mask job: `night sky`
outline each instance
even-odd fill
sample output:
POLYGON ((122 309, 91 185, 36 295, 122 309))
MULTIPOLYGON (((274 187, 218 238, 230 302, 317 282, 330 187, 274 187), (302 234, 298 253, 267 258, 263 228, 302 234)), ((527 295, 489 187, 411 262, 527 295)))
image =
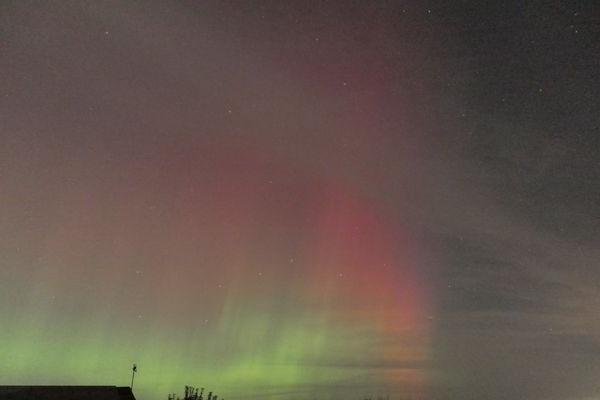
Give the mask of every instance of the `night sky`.
POLYGON ((390 395, 390 399, 591 400, 600 397, 600 8, 599 2, 443 1, 438 2, 336 1, 71 1, 41 2, 4 0, 0 2, 0 384, 129 385, 131 363, 139 365, 134 391, 140 399, 159 400, 189 384, 215 391, 226 399, 355 399, 390 395))

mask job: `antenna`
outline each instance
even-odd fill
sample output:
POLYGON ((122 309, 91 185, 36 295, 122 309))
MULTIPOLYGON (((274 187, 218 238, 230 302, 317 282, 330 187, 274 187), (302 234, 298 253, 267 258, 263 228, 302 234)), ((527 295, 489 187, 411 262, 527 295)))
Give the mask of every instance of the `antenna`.
POLYGON ((131 386, 132 391, 133 389, 134 378, 137 371, 137 365, 134 363, 132 367, 132 373, 131 386))

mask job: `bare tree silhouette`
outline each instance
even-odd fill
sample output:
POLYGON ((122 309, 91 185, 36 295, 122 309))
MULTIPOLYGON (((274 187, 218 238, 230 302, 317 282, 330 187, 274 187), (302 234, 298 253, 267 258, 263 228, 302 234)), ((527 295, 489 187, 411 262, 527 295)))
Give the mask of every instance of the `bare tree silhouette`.
MULTIPOLYGON (((168 394, 168 400, 204 400, 203 398, 204 388, 200 388, 185 385, 184 390, 184 397, 182 398, 178 396, 174 393, 168 394)), ((218 400, 218 395, 213 395, 212 391, 208 393, 207 400, 218 400)), ((225 399, 220 399, 223 400, 225 399)))

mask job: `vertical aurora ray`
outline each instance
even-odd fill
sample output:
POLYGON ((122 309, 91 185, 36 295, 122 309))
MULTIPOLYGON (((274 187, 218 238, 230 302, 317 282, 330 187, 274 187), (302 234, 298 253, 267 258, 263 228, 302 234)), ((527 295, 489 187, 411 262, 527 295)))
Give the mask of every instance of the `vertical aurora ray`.
POLYGON ((204 160, 192 152, 173 164, 173 158, 152 159, 143 165, 131 166, 117 189, 90 187, 64 194, 53 213, 59 220, 36 245, 41 251, 31 255, 37 268, 33 278, 17 277, 29 291, 20 298, 30 304, 4 308, 2 315, 8 329, 3 329, 3 376, 13 380, 42 383, 126 383, 127 366, 134 360, 141 366, 137 389, 140 394, 166 393, 190 382, 220 390, 229 398, 288 393, 303 398, 332 385, 341 393, 411 391, 427 379, 418 367, 427 357, 426 301, 415 265, 415 251, 401 230, 389 224, 376 207, 344 185, 315 178, 281 165, 276 168, 288 182, 268 180, 270 165, 246 155, 223 152, 204 160), (168 196, 156 187, 169 188, 168 196))
POLYGON ((553 8, 515 2, 304 1, 52 1, 0 0, 0 384, 129 385, 132 362, 139 366, 134 392, 140 400, 160 400, 190 384, 206 387, 225 399, 356 400, 367 398, 452 400, 464 398, 554 400, 595 398, 600 391, 597 356, 600 343, 598 288, 600 257, 597 190, 600 116, 598 84, 597 2, 569 2, 553 8))
MULTIPOLYGON (((27 93, 37 100, 24 111, 16 105, 5 130, 16 132, 6 144, 10 157, 0 160, 0 360, 1 384, 129 384, 130 364, 137 362, 136 393, 145 400, 161 399, 188 384, 207 387, 228 399, 268 397, 308 399, 423 393, 428 377, 431 301, 419 263, 420 251, 407 228, 398 223, 403 212, 391 194, 380 195, 391 184, 401 187, 409 139, 386 114, 384 92, 390 73, 378 53, 363 47, 350 57, 341 33, 334 32, 314 57, 302 57, 303 47, 272 49, 267 43, 251 51, 228 33, 204 31, 209 28, 176 12, 158 24, 150 11, 133 6, 119 17, 111 10, 78 10, 87 17, 74 28, 78 32, 100 23, 101 45, 95 36, 66 37, 99 46, 81 46, 85 68, 106 68, 112 76, 89 82, 86 76, 107 76, 103 70, 93 74, 56 60, 58 75, 86 84, 84 89, 73 89, 46 77, 27 93), (141 57, 121 63, 122 55, 137 50, 141 57), (118 36, 128 39, 117 45, 109 41, 118 36), (161 33, 149 40, 146 29, 161 33), (151 88, 156 76, 166 81, 151 88), (116 61, 105 65, 105 53, 116 61), (137 16, 132 26, 127 13, 137 16), (175 66, 182 57, 190 62, 175 66), (47 97, 58 99, 48 106, 47 97)), ((31 15, 30 26, 48 26, 51 40, 62 46, 63 15, 31 15)), ((52 60, 45 45, 28 42, 29 32, 18 33, 38 64, 52 60)), ((390 111, 400 121, 406 111, 401 107, 390 111)), ((262 43, 263 32, 245 39, 262 43)), ((19 45, 8 49, 20 55, 19 45)))

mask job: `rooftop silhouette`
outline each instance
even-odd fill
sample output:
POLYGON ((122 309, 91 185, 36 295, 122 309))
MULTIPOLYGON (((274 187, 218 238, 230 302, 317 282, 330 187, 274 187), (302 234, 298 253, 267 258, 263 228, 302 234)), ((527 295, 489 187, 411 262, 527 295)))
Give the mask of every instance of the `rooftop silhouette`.
POLYGON ((104 386, 0 386, 0 400, 83 400, 136 400, 130 387, 104 386))

